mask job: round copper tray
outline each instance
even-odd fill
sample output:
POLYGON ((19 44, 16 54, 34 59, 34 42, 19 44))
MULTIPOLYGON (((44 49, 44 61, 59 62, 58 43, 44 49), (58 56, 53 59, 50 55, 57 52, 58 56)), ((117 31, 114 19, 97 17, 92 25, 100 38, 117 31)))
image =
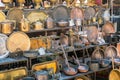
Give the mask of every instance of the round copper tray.
POLYGON ((67 21, 69 18, 69 13, 67 7, 62 5, 58 5, 60 6, 55 7, 52 14, 54 20, 58 22, 59 21, 63 20, 67 21))
POLYGON ((30 11, 32 12, 28 13, 27 18, 30 22, 31 23, 35 22, 39 20, 44 21, 47 19, 48 15, 48 14, 42 11, 30 11))
POLYGON ((83 19, 84 17, 84 13, 82 9, 77 7, 76 7, 72 9, 70 15, 71 19, 83 19))
POLYGON ((5 20, 6 19, 6 15, 1 11, 0 12, 0 22, 5 20))
POLYGON ((18 50, 26 51, 30 49, 30 39, 29 38, 25 33, 18 31, 19 32, 15 32, 11 34, 7 40, 7 47, 10 52, 16 52, 18 50))
POLYGON ((87 30, 87 37, 89 41, 90 42, 96 42, 98 35, 98 30, 96 26, 89 26, 87 30))
POLYGON ((95 10, 93 7, 87 7, 89 8, 85 9, 84 13, 85 19, 90 19, 95 16, 96 11, 95 10))

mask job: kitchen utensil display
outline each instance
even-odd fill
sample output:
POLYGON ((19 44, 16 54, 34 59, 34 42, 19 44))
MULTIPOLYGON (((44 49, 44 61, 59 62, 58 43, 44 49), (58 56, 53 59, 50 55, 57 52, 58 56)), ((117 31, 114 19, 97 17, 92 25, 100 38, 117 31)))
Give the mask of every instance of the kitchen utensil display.
POLYGON ((28 36, 23 32, 17 31, 19 32, 15 32, 11 34, 7 40, 7 49, 11 52, 17 52, 15 51, 19 49, 23 51, 28 51, 30 48, 30 40, 28 36))
POLYGON ((73 75, 77 74, 77 72, 72 66, 71 68, 67 58, 65 51, 63 47, 63 45, 61 45, 62 50, 65 58, 65 62, 67 66, 68 67, 66 67, 63 69, 65 74, 68 75, 73 75))

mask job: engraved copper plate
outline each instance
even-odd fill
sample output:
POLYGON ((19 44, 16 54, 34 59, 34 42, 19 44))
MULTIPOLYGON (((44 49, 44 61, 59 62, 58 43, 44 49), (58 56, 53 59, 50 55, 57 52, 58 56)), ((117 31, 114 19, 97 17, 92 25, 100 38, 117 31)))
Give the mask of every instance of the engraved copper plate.
POLYGON ((15 32, 11 34, 7 40, 7 47, 10 52, 16 52, 19 48, 19 50, 26 51, 30 49, 30 40, 28 36, 23 32, 17 31, 19 32, 15 32))
POLYGON ((66 22, 69 18, 69 14, 68 10, 66 6, 60 5, 61 6, 56 6, 58 7, 54 8, 52 15, 54 20, 57 21, 65 20, 66 22))
POLYGON ((93 7, 87 7, 89 8, 85 9, 84 13, 85 19, 90 19, 95 16, 96 11, 95 10, 93 7))
POLYGON ((37 20, 45 21, 47 19, 48 15, 48 14, 42 11, 33 11, 29 13, 28 13, 27 18, 30 22, 31 23, 39 21, 37 20))
POLYGON ((84 18, 84 14, 82 9, 77 7, 76 7, 72 9, 70 15, 71 19, 83 19, 84 18))
POLYGON ((10 20, 15 20, 18 24, 20 22, 23 17, 23 11, 21 9, 15 8, 13 8, 9 10, 7 14, 7 18, 10 20))

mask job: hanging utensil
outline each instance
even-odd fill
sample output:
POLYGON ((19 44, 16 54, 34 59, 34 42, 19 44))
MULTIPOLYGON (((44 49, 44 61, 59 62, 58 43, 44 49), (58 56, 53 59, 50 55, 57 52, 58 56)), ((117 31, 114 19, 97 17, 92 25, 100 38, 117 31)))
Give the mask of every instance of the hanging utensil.
POLYGON ((63 45, 61 45, 62 50, 65 58, 65 62, 67 66, 67 67, 64 68, 64 73, 67 75, 73 75, 77 74, 77 72, 74 68, 70 67, 70 65, 67 58, 65 51, 63 47, 63 45))

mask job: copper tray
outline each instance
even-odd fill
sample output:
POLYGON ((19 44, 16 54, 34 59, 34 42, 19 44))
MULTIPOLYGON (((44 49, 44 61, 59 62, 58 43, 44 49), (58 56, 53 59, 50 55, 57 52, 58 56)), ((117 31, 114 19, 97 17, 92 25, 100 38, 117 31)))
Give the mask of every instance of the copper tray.
POLYGON ((57 61, 49 61, 45 62, 33 65, 32 68, 33 71, 37 71, 45 69, 53 69, 53 72, 56 73, 57 69, 57 61))
POLYGON ((84 17, 84 13, 82 9, 77 7, 76 7, 72 9, 70 13, 70 15, 71 19, 75 19, 73 20, 78 19, 83 19, 84 17))
POLYGON ((62 5, 58 5, 60 6, 55 7, 52 14, 54 20, 58 22, 59 21, 63 20, 68 21, 69 17, 69 13, 67 7, 62 5))
POLYGON ((39 21, 37 20, 45 21, 47 19, 48 15, 48 14, 42 11, 32 11, 28 13, 27 18, 30 22, 31 23, 39 21))
POLYGON ((110 58, 115 57, 117 56, 118 52, 117 48, 115 46, 109 45, 111 46, 106 47, 104 54, 106 58, 110 58))
POLYGON ((17 8, 13 8, 9 10, 7 14, 7 19, 11 20, 15 20, 18 24, 20 22, 23 17, 24 14, 22 10, 17 8))
POLYGON ((96 11, 95 10, 93 7, 89 7, 85 9, 84 14, 86 20, 90 19, 95 16, 96 11))
POLYGON ((30 49, 30 40, 28 36, 23 32, 17 31, 19 32, 15 32, 10 35, 7 41, 7 47, 10 52, 16 52, 18 50, 26 51, 30 49))
POLYGON ((26 76, 27 74, 27 69, 24 67, 20 67, 22 68, 18 68, 10 70, 1 71, 0 74, 0 80, 16 80, 16 78, 26 76))
POLYGON ((113 24, 110 22, 106 22, 102 27, 102 31, 104 34, 105 35, 111 33, 115 33, 115 29, 113 24))
POLYGON ((96 42, 98 34, 98 30, 96 26, 89 26, 87 29, 87 37, 90 43, 91 42, 96 42))
POLYGON ((6 19, 6 15, 1 11, 0 12, 0 22, 5 20, 6 19))

